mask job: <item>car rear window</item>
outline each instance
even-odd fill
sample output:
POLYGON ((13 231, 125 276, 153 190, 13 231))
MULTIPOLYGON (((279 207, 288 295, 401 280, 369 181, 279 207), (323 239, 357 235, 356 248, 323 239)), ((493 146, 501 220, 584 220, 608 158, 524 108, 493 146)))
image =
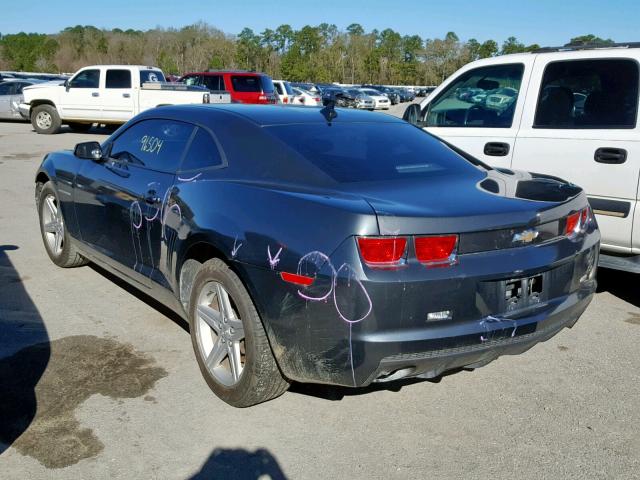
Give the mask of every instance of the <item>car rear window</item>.
POLYGON ((267 130, 337 182, 343 183, 392 180, 460 173, 476 168, 469 163, 438 140, 425 132, 409 124, 371 123, 334 123, 330 125, 317 123, 313 124, 281 125, 266 127, 267 130))
POLYGON ((261 75, 260 78, 261 83, 262 87, 262 91, 266 94, 270 94, 274 93, 274 85, 272 81, 271 77, 270 77, 266 75, 261 75))
POLYGON ((231 76, 231 80, 234 90, 238 92, 249 92, 262 93, 262 87, 259 76, 245 75, 240 76, 231 76))

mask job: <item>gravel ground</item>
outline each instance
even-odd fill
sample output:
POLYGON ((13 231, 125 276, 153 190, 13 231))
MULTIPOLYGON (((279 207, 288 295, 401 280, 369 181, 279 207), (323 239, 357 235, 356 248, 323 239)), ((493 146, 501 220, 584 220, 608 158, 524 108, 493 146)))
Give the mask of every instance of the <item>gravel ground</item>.
MULTIPOLYGON (((297 385, 277 400, 239 411, 217 400, 200 376, 183 322, 95 267, 60 270, 49 261, 41 244, 33 198, 33 175, 44 154, 85 140, 105 138, 103 132, 37 136, 26 123, 0 123, 0 377, 0 478, 5 479, 55 479, 318 478, 613 479, 640 478, 640 422, 639 383, 640 297, 636 275, 601 270, 599 293, 575 327, 517 357, 503 357, 483 368, 445 376, 439 381, 407 382, 360 390, 297 385)), ((400 116, 406 105, 393 108, 400 116)))

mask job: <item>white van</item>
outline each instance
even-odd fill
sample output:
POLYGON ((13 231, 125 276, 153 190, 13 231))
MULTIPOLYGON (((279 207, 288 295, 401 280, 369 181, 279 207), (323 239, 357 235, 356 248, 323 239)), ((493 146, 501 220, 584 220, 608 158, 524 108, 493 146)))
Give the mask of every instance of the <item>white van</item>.
POLYGON ((585 188, 602 232, 601 266, 640 273, 640 211, 637 207, 640 170, 640 128, 638 123, 640 43, 617 45, 605 48, 547 48, 531 53, 508 55, 480 60, 466 65, 450 77, 421 103, 408 106, 404 118, 493 166, 549 174, 568 180, 585 188))

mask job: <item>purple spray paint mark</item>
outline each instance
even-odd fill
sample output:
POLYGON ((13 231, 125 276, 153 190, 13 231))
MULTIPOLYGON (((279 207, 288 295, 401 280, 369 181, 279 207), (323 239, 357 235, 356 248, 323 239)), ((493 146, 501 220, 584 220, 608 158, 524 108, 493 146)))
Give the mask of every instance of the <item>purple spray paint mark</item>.
POLYGON ((268 245, 267 249, 269 265, 272 270, 277 266, 280 261, 280 260, 279 256, 282 251, 282 247, 280 247, 280 248, 274 257, 273 258, 270 251, 270 247, 268 245))
POLYGON ((233 247, 231 253, 232 258, 235 258, 239 249, 240 249, 243 244, 243 243, 236 244, 238 239, 236 235, 234 241, 233 247))
POLYGON ((318 251, 312 251, 303 256, 298 263, 297 274, 315 278, 319 270, 325 262, 327 263, 331 269, 332 273, 330 286, 327 292, 323 295, 318 297, 314 297, 307 295, 299 290, 297 292, 300 297, 309 301, 321 301, 325 300, 333 293, 334 287, 334 280, 336 273, 335 269, 329 259, 328 256, 318 251))
POLYGON ((177 179, 182 182, 192 182, 202 175, 202 173, 199 173, 192 177, 186 178, 185 178, 178 176, 177 179))

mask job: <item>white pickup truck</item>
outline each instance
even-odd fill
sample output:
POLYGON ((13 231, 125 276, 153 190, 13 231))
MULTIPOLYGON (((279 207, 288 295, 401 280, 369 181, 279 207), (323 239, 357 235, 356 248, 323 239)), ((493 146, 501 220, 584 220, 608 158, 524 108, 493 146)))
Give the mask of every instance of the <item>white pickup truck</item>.
POLYGON ((230 103, 229 93, 220 92, 212 93, 204 88, 166 82, 163 72, 158 68, 146 66, 118 65, 101 65, 82 68, 65 82, 50 82, 23 89, 24 101, 18 108, 24 119, 30 120, 36 132, 43 134, 53 134, 58 132, 62 124, 66 124, 73 130, 86 132, 94 123, 103 124, 119 124, 124 123, 140 112, 155 107, 165 105, 207 103, 230 103))
POLYGON ((583 187, 595 212, 602 236, 600 266, 640 273, 640 124, 639 120, 640 82, 640 43, 615 45, 603 48, 581 46, 575 47, 546 48, 532 53, 499 56, 470 63, 455 73, 422 102, 408 106, 404 118, 485 162, 498 168, 531 171, 560 177, 583 187))

